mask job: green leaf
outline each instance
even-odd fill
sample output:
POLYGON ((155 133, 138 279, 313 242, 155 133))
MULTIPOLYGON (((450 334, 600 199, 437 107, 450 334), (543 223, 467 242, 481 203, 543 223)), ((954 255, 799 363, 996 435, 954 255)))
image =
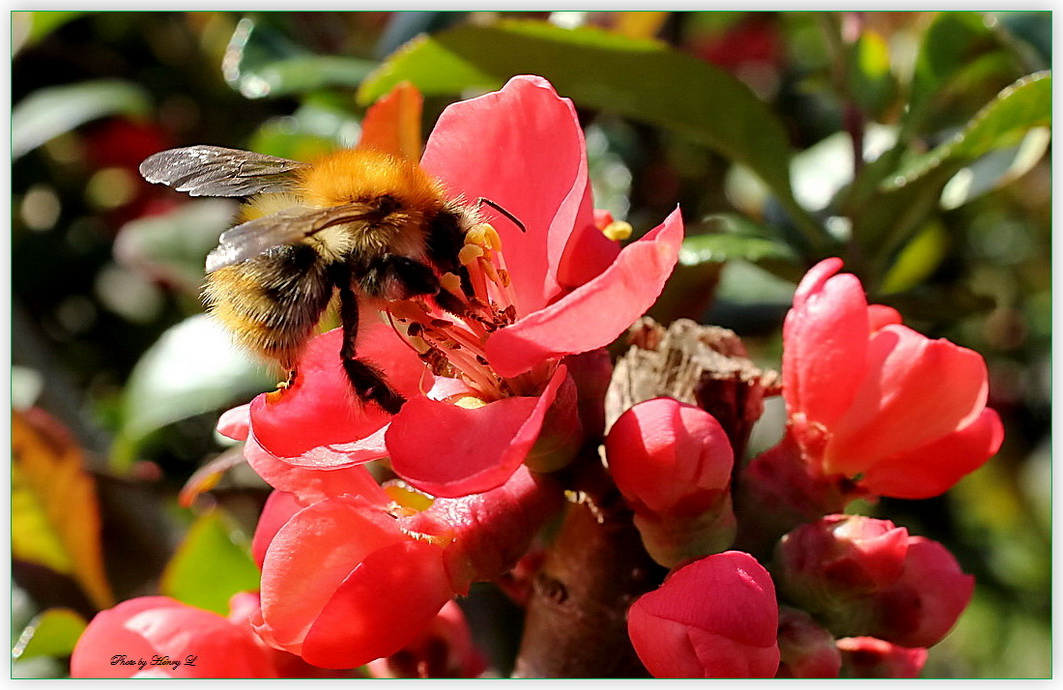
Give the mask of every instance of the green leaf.
POLYGON ((86 620, 75 611, 65 608, 50 608, 34 618, 22 632, 12 651, 12 658, 23 660, 39 656, 58 658, 70 656, 81 634, 87 626, 86 620))
POLYGON ((15 44, 22 48, 35 44, 68 22, 85 14, 83 11, 16 11, 11 13, 12 25, 12 33, 25 32, 24 42, 20 44, 15 40, 15 44))
POLYGON ((933 222, 917 233, 900 252, 882 281, 879 294, 887 294, 904 292, 922 283, 937 267, 944 258, 948 247, 948 238, 944 227, 938 219, 933 222))
POLYGON ((706 218, 704 225, 717 231, 716 232, 686 236, 679 253, 679 263, 687 267, 707 262, 721 263, 734 259, 742 259, 757 263, 772 260, 797 263, 798 258, 790 246, 771 237, 774 232, 742 216, 731 214, 720 214, 706 218))
POLYGON ((253 69, 243 68, 238 79, 238 88, 241 94, 248 98, 281 97, 331 87, 355 88, 378 66, 377 62, 341 56, 305 55, 280 60, 261 65, 253 69))
POLYGON ((116 241, 116 250, 123 262, 145 268, 154 276, 160 277, 188 292, 197 293, 203 280, 206 255, 217 245, 219 235, 231 226, 239 206, 229 199, 195 199, 182 204, 165 214, 144 216, 127 223, 120 229, 116 241))
POLYGON ((886 185, 887 189, 899 187, 907 184, 947 161, 965 164, 993 150, 1017 145, 1030 128, 1050 125, 1052 110, 1051 71, 1044 71, 1025 76, 1007 87, 977 113, 963 129, 943 144, 923 155, 910 160, 886 185))
POLYGON ((958 133, 945 143, 928 153, 910 160, 899 172, 886 179, 872 195, 853 209, 853 235, 863 248, 865 255, 876 268, 871 275, 881 275, 896 253, 940 206, 941 193, 946 184, 964 165, 995 149, 1015 146, 1030 128, 1049 125, 1051 114, 1051 73, 1039 72, 1023 78, 1006 88, 988 104, 958 133))
POLYGON ((864 30, 852 48, 853 57, 850 74, 850 91, 859 104, 866 110, 876 115, 880 114, 890 103, 896 93, 896 85, 891 69, 891 60, 888 44, 881 34, 871 30, 864 30))
POLYGON ((230 335, 219 322, 202 313, 189 318, 166 331, 134 367, 125 390, 122 408, 122 425, 112 451, 111 463, 116 470, 123 471, 133 463, 138 444, 149 434, 171 423, 230 405, 235 400, 272 387, 277 379, 268 373, 265 366, 252 360, 251 356, 234 346, 230 335))
POLYGON ((259 588, 260 572, 250 555, 248 539, 230 524, 230 520, 219 510, 212 510, 200 515, 190 528, 185 538, 164 570, 160 583, 160 593, 188 604, 228 616, 230 597, 238 592, 253 591, 259 588))
POLYGON ((270 119, 261 126, 251 139, 250 147, 255 151, 281 157, 305 161, 335 150, 337 146, 352 147, 360 138, 360 126, 358 121, 347 111, 322 98, 310 98, 293 115, 270 119))
POLYGON ((111 115, 121 115, 139 117, 146 115, 151 108, 150 99, 142 88, 132 83, 119 80, 96 80, 43 88, 29 94, 14 106, 11 118, 12 158, 16 159, 53 138, 92 120, 111 115))
POLYGON ((661 42, 626 38, 595 28, 566 29, 535 21, 506 20, 489 27, 466 25, 409 42, 361 84, 357 98, 362 104, 372 102, 402 80, 410 81, 428 96, 458 94, 470 89, 497 89, 516 74, 538 74, 550 80, 558 91, 581 105, 620 114, 631 119, 674 130, 738 162, 744 163, 771 187, 775 195, 816 246, 826 241, 824 233, 793 199, 789 178, 790 151, 786 132, 779 119, 744 84, 723 70, 671 49, 661 42))
POLYGON ((902 126, 903 132, 902 141, 918 131, 933 101, 944 88, 988 50, 996 48, 997 44, 981 12, 940 12, 925 32, 916 60, 912 77, 907 111, 902 126))

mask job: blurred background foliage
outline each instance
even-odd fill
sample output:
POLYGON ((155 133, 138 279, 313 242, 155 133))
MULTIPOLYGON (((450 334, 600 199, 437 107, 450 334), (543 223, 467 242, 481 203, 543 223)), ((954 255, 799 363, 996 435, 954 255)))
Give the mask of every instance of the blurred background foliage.
MULTIPOLYGON (((978 582, 975 598, 950 637, 932 650, 925 677, 1043 677, 1051 674, 1050 358, 1051 318, 1050 214, 1051 16, 1048 12, 983 13, 641 12, 94 13, 12 12, 12 637, 15 676, 63 676, 72 644, 93 612, 134 595, 161 593, 223 613, 229 593, 258 586, 246 546, 268 488, 237 461, 239 450, 212 432, 219 413, 273 386, 277 376, 241 355, 203 314, 198 298, 204 257, 234 215, 230 199, 192 199, 141 180, 136 167, 147 155, 172 146, 209 143, 300 159, 357 142, 365 106, 403 80, 425 93, 425 133, 448 102, 501 86, 514 73, 541 73, 575 103, 584 124, 597 205, 645 232, 679 203, 689 230, 680 266, 652 314, 662 322, 683 316, 736 329, 761 365, 778 368, 781 322, 798 276, 818 258, 839 254, 862 279, 873 300, 896 306, 915 329, 977 349, 990 363, 991 403, 1004 418, 1007 437, 998 456, 942 498, 916 502, 888 500, 863 508, 946 544, 978 582), (184 507, 176 496, 190 482, 213 490, 184 507), (231 471, 192 475, 216 458, 231 471)), ((518 628, 483 631, 505 602, 481 589, 468 611, 498 671, 508 672, 518 628)), ((783 417, 777 404, 766 412, 763 435, 779 434, 783 417)))

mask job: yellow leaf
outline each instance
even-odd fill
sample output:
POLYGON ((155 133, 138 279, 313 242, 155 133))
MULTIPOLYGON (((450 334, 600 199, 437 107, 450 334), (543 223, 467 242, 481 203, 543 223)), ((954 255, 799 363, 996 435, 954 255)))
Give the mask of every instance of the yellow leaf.
POLYGON ((104 572, 100 540, 100 519, 93 478, 83 469, 83 454, 67 430, 57 421, 39 409, 12 412, 12 552, 14 558, 45 566, 75 579, 97 607, 104 608, 113 605, 114 601, 104 572))

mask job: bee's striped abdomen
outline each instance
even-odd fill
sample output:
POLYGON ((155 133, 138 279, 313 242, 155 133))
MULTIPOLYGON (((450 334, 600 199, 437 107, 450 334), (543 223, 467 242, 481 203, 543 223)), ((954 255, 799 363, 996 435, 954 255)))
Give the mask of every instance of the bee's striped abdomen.
POLYGON ((333 293, 333 287, 328 275, 329 263, 314 247, 306 243, 274 247, 254 258, 216 270, 208 275, 204 291, 204 301, 210 313, 220 320, 234 333, 238 344, 261 355, 276 360, 286 368, 291 368, 300 350, 314 330, 333 293))

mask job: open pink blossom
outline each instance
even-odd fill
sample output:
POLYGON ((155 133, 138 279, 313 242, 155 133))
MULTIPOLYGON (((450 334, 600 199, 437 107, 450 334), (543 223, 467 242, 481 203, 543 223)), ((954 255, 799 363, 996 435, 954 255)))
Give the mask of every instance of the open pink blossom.
POLYGON ((387 454, 395 471, 409 483, 433 495, 457 497, 500 486, 540 443, 552 447, 579 445, 540 438, 544 427, 569 437, 579 429, 577 401, 565 356, 594 351, 613 341, 655 301, 676 262, 684 228, 678 209, 656 228, 622 249, 596 226, 583 137, 573 105, 541 77, 521 76, 512 78, 500 91, 449 106, 442 114, 427 143, 421 166, 440 181, 449 195, 472 203, 483 197, 519 219, 523 229, 485 203, 481 210, 485 222, 470 231, 461 257, 475 294, 468 300, 451 274, 443 275, 443 285, 468 304, 468 312, 460 317, 419 301, 392 304, 387 311, 390 324, 407 342, 379 331, 359 338, 358 353, 380 368, 408 402, 393 420, 350 396, 338 362, 338 346, 315 339, 297 365, 300 376, 289 390, 255 399, 250 408, 251 435, 262 450, 288 466, 331 472, 387 454))
POLYGON ((869 306, 859 280, 851 274, 838 274, 843 261, 830 257, 813 267, 800 282, 783 328, 783 377, 790 432, 797 440, 808 461, 827 475, 843 475, 854 479, 861 488, 873 494, 914 499, 938 495, 985 462, 999 448, 1004 433, 998 414, 986 406, 988 387, 986 365, 981 355, 943 339, 932 340, 902 325, 897 311, 877 305, 869 306))
POLYGON ((766 570, 750 555, 735 550, 700 559, 672 572, 659 589, 641 596, 632 605, 628 614, 628 630, 633 645, 640 659, 654 677, 692 678, 735 677, 769 678, 774 676, 779 665, 780 655, 777 639, 778 611, 773 583, 766 570))

